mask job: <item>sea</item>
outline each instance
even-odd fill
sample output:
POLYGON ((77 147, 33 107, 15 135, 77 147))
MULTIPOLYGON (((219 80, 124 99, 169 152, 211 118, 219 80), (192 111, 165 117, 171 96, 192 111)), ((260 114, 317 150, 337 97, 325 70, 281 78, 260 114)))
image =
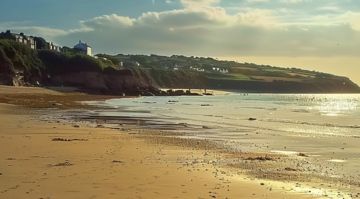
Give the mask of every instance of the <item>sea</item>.
POLYGON ((99 108, 90 111, 87 115, 94 119, 99 118, 105 119, 111 123, 119 123, 123 127, 130 126, 136 129, 160 130, 171 135, 177 135, 188 138, 209 140, 222 145, 232 150, 257 152, 276 153, 294 157, 300 153, 305 154, 317 165, 332 165, 330 170, 333 177, 346 176, 357 182, 360 182, 360 136, 360 94, 254 94, 230 92, 225 92, 218 95, 210 96, 191 96, 147 97, 112 99, 99 102, 88 102, 99 108))

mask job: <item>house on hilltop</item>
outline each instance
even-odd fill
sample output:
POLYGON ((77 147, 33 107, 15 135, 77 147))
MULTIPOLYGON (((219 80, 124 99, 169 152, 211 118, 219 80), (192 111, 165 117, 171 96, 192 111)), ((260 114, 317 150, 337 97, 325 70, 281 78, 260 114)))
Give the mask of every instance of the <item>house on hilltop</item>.
POLYGON ((79 43, 74 46, 74 49, 79 51, 89 56, 92 56, 92 49, 87 43, 83 43, 80 39, 79 43))
POLYGON ((47 45, 48 49, 53 51, 60 52, 61 51, 61 47, 56 45, 52 42, 47 42, 47 45))
POLYGON ((1 32, 0 34, 0 38, 3 39, 9 39, 25 45, 29 47, 34 50, 50 50, 60 52, 62 48, 61 46, 56 45, 52 42, 47 42, 44 38, 33 36, 28 36, 23 33, 17 34, 18 33, 13 33, 9 30, 5 31, 7 32, 1 32))
POLYGON ((36 48, 36 43, 34 39, 35 38, 31 36, 27 36, 23 34, 25 33, 16 34, 14 33, 10 33, 10 32, 8 29, 7 33, 12 35, 15 38, 16 42, 22 43, 23 44, 35 50, 36 48))

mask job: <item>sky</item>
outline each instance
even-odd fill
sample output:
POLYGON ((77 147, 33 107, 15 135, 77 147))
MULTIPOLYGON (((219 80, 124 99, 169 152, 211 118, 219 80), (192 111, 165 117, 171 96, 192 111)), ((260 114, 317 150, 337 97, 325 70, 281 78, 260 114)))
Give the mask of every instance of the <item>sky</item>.
POLYGON ((91 45, 96 53, 122 54, 146 54, 202 56, 287 67, 297 67, 347 76, 360 85, 360 0, 354 0, 126 0, 0 0, 0 31, 10 30, 27 34, 41 36, 60 45, 72 46, 80 40, 84 41, 91 45))

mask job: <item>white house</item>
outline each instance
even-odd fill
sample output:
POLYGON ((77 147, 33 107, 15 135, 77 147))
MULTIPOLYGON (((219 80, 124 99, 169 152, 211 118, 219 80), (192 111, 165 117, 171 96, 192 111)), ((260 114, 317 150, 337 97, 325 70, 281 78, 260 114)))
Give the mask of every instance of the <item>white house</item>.
POLYGON ((220 72, 224 74, 227 73, 228 73, 228 69, 220 69, 220 72))
POLYGON ((89 56, 92 56, 92 49, 87 43, 83 43, 80 39, 79 43, 74 46, 74 49, 78 50, 83 53, 89 56))
POLYGON ((205 69, 197 67, 190 66, 190 70, 192 70, 200 72, 205 72, 205 69))
POLYGON ((24 44, 28 46, 32 49, 36 49, 36 43, 33 37, 24 35, 25 34, 22 33, 18 34, 13 34, 13 36, 15 36, 16 41, 20 43, 24 44))
POLYGON ((61 47, 56 45, 52 42, 47 42, 48 48, 50 50, 56 51, 59 52, 61 51, 61 47))

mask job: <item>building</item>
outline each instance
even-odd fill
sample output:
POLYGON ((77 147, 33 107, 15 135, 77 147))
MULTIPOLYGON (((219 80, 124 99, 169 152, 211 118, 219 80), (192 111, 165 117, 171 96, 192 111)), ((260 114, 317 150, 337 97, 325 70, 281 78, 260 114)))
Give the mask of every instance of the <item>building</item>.
POLYGON ((205 69, 197 67, 190 66, 190 70, 192 70, 200 72, 205 72, 205 69))
POLYGON ((219 72, 225 74, 229 72, 228 69, 221 68, 215 67, 213 67, 212 70, 216 72, 219 72))
POLYGON ((24 35, 23 33, 18 34, 12 33, 12 34, 15 38, 16 41, 25 45, 29 46, 30 48, 35 50, 36 48, 36 43, 34 39, 34 37, 24 35))
POLYGON ((61 51, 61 47, 56 45, 52 42, 47 42, 47 46, 49 50, 51 50, 59 52, 61 51))
POLYGON ((83 43, 80 39, 79 43, 74 46, 74 49, 79 51, 89 56, 92 56, 92 49, 87 43, 83 43))
POLYGON ((56 45, 52 42, 47 42, 44 38, 38 37, 28 36, 23 33, 17 34, 18 33, 13 33, 9 30, 5 31, 7 32, 1 32, 0 35, 0 39, 7 39, 12 40, 25 45, 29 47, 34 50, 50 50, 60 52, 62 48, 61 46, 56 45))

